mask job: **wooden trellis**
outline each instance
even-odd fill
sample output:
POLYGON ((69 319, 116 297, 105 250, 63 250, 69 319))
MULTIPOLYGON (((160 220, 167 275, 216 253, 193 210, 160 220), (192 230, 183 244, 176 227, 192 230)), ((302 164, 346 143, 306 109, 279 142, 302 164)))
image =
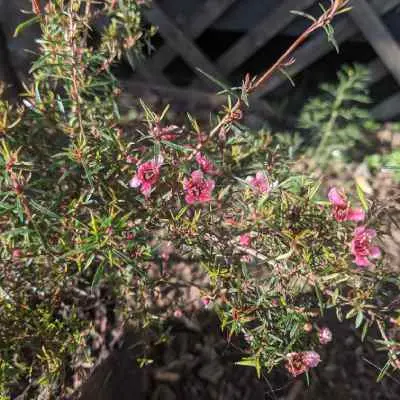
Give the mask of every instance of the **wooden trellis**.
MULTIPOLYGON (((291 10, 305 11, 319 1, 313 0, 283 0, 264 18, 212 62, 196 44, 195 40, 236 4, 238 0, 205 0, 193 14, 185 20, 177 22, 172 18, 153 0, 152 7, 144 13, 148 21, 157 26, 164 40, 164 44, 143 64, 137 66, 136 81, 130 82, 131 87, 138 89, 150 88, 161 96, 198 99, 201 103, 209 101, 212 105, 221 104, 212 94, 216 89, 215 85, 199 71, 199 69, 230 86, 229 75, 244 63, 277 34, 285 30, 296 17, 291 10), (163 72, 170 62, 179 56, 196 72, 197 78, 188 88, 174 87, 163 72)), ((381 17, 400 4, 400 0, 352 0, 353 8, 348 15, 334 22, 335 39, 340 44, 361 33, 374 49, 378 57, 368 64, 371 78, 370 85, 375 84, 391 73, 400 87, 400 46, 386 27, 381 17)), ((293 54, 297 62, 287 69, 291 77, 296 75, 332 51, 332 46, 326 39, 324 32, 319 32, 293 54)), ((274 114, 271 108, 262 98, 283 84, 285 77, 276 75, 254 94, 252 103, 256 110, 267 116, 274 114)), ((388 119, 400 114, 400 91, 373 108, 373 114, 380 119, 388 119)))

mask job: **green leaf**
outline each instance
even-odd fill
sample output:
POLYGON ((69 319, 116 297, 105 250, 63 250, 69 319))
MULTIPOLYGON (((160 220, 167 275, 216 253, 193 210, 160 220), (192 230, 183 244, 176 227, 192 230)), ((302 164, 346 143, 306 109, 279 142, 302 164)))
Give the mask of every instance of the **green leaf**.
POLYGON ((280 255, 277 257, 276 258, 277 261, 286 260, 284 259, 289 259, 293 253, 294 252, 294 248, 291 248, 287 253, 280 255))
POLYGON ((84 269, 85 270, 91 265, 95 257, 95 254, 91 254, 87 261, 86 261, 84 269))
POLYGON ((357 314, 357 310, 353 308, 354 309, 352 309, 346 314, 345 318, 348 319, 352 318, 353 317, 357 314))
POLYGON ((383 381, 382 380, 386 374, 388 370, 389 369, 391 364, 389 360, 388 360, 384 366, 381 370, 377 378, 377 382, 383 381))
POLYGON ((318 192, 321 185, 321 181, 317 181, 309 190, 309 192, 308 196, 309 200, 312 200, 313 198, 318 192))
POLYGON ((368 209, 368 205, 367 200, 365 196, 365 194, 363 190, 359 184, 357 183, 356 182, 356 187, 357 193, 363 208, 366 212, 368 209))
POLYGON ((316 286, 315 284, 315 291, 317 296, 320 309, 321 313, 321 315, 324 315, 324 306, 323 297, 320 289, 317 284, 316 286))
POLYGON ((254 367, 256 369, 257 377, 260 378, 261 376, 261 366, 259 357, 255 357, 244 358, 234 364, 238 365, 254 367))
POLYGON ((233 92, 231 88, 224 83, 215 78, 209 74, 205 72, 199 68, 196 68, 197 70, 218 86, 224 89, 224 91, 225 91, 231 95, 236 98, 238 98, 238 95, 233 92))
POLYGON ((98 284, 103 277, 104 275, 104 266, 101 264, 97 269, 93 278, 91 286, 92 290, 98 284))
POLYGON ((42 214, 54 219, 60 219, 60 216, 52 211, 36 202, 35 200, 31 199, 30 199, 29 203, 34 209, 42 214))
POLYGON ((287 78, 292 86, 293 87, 295 87, 296 86, 294 81, 287 71, 283 68, 280 68, 279 71, 280 72, 287 78))
POLYGON ((59 111, 64 115, 65 115, 65 109, 61 98, 57 93, 57 95, 56 99, 59 111))
POLYGON ((339 322, 342 322, 343 320, 343 315, 342 311, 340 307, 337 307, 336 310, 336 315, 339 322))
POLYGON ((161 115, 159 119, 160 119, 161 122, 163 119, 166 115, 170 107, 170 106, 168 103, 162 112, 161 115))
POLYGON ((312 22, 316 22, 316 18, 309 14, 305 13, 301 11, 295 10, 291 10, 290 13, 296 15, 301 16, 312 21, 312 22))
POLYGON ((15 31, 13 36, 16 37, 24 30, 27 28, 40 20, 40 18, 39 16, 35 16, 23 22, 16 27, 15 31))
POLYGON ((364 318, 363 312, 361 311, 360 310, 357 314, 357 315, 355 323, 355 327, 358 328, 360 327, 364 318))
POLYGON ((369 326, 369 322, 367 320, 364 324, 362 331, 361 340, 364 341, 367 333, 368 331, 369 326))
POLYGON ((193 150, 187 147, 182 146, 169 141, 162 140, 161 143, 168 147, 169 147, 175 150, 180 151, 187 153, 189 153, 193 151, 193 150))

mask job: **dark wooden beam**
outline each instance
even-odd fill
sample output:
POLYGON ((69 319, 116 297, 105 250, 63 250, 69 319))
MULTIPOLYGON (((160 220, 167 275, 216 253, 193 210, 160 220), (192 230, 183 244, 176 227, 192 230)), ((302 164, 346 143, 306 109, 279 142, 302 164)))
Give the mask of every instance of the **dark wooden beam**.
POLYGON ((358 0, 350 12, 350 15, 353 20, 379 56, 382 62, 400 85, 400 47, 372 6, 365 0, 358 0))
MULTIPOLYGON (((145 99, 153 99, 156 97, 164 102, 182 102, 189 108, 202 107, 206 107, 209 111, 218 109, 222 106, 227 104, 226 96, 222 95, 218 95, 204 91, 199 90, 195 90, 191 88, 182 88, 145 83, 136 81, 132 79, 121 82, 122 92, 122 104, 130 104, 132 95, 136 97, 142 97, 145 99)), ((271 108, 265 101, 255 99, 251 101, 250 112, 256 114, 265 119, 270 119, 278 120, 281 118, 276 111, 271 108)))
MULTIPOLYGON (((207 0, 183 25, 181 29, 189 38, 195 39, 198 37, 223 14, 236 0, 207 0)), ((157 71, 161 71, 175 58, 177 54, 174 49, 167 44, 164 44, 146 63, 146 68, 149 67, 157 71)))
POLYGON ((386 99, 381 103, 372 109, 372 113, 373 117, 379 120, 387 121, 400 116, 400 92, 399 92, 386 99))
POLYGON ((178 28, 174 22, 166 15, 156 3, 153 3, 151 8, 145 12, 146 18, 152 23, 158 27, 164 39, 168 44, 172 48, 190 65, 201 80, 203 80, 208 87, 216 87, 213 83, 200 72, 196 69, 198 68, 222 82, 224 81, 224 76, 207 57, 185 34, 182 30, 178 28))
POLYGON ((219 57, 217 61, 217 67, 227 75, 233 71, 254 54, 272 38, 292 22, 297 16, 290 12, 293 10, 302 11, 314 4, 317 0, 283 0, 281 4, 272 11, 252 29, 219 57))
MULTIPOLYGON (((294 53, 293 56, 297 61, 288 69, 288 73, 293 77, 300 72, 331 51, 332 51, 332 45, 327 40, 325 33, 321 31, 317 34, 294 53)), ((339 44, 357 34, 358 30, 357 25, 347 16, 345 16, 334 24, 335 34, 335 39, 339 44)), ((382 15, 390 11, 398 5, 400 4, 400 0, 373 0, 371 4, 378 14, 382 15)), ((261 97, 275 89, 288 79, 280 75, 274 75, 264 86, 260 88, 256 94, 256 96, 261 97)), ((354 7, 357 7, 357 2, 355 2, 354 7)))

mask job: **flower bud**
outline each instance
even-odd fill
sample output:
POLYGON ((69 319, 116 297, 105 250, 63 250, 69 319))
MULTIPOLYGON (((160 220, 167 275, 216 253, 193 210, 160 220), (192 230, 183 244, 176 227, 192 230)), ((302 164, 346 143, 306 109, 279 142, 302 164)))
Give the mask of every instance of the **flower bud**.
POLYGON ((320 343, 324 345, 332 341, 332 334, 331 330, 327 327, 324 327, 320 329, 319 328, 318 335, 320 343))
POLYGON ((304 324, 303 329, 305 332, 310 333, 313 329, 313 327, 311 323, 308 322, 304 324))

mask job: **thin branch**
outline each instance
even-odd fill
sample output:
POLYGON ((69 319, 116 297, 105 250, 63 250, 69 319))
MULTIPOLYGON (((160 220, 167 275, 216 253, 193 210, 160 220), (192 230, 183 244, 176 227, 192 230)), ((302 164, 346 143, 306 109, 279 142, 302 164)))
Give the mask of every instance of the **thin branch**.
MULTIPOLYGON (((304 31, 269 69, 256 80, 250 80, 247 75, 244 87, 246 94, 250 94, 256 91, 260 86, 264 84, 278 71, 287 64, 288 60, 294 60, 291 56, 294 51, 314 32, 329 25, 336 15, 340 14, 348 5, 350 0, 331 0, 331 4, 329 8, 304 31)), ((243 103, 243 99, 238 99, 233 107, 228 109, 224 116, 216 126, 211 131, 207 140, 209 140, 215 136, 223 127, 231 123, 236 119, 240 119, 242 115, 241 111, 241 107, 243 103)), ((188 159, 192 159, 195 155, 203 146, 205 142, 200 143, 188 157, 188 159)))

